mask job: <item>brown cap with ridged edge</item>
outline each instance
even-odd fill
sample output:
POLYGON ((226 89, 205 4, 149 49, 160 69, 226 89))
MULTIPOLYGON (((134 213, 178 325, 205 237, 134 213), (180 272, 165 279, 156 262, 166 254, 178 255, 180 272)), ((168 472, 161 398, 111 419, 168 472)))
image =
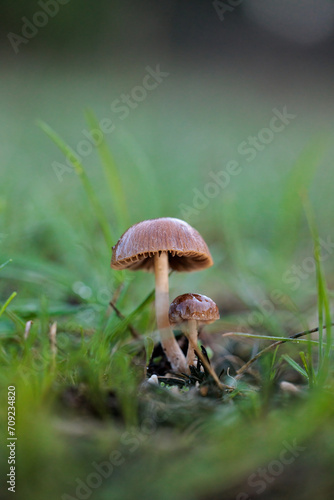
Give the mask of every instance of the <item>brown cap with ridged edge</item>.
POLYGON ((175 298, 171 304, 169 310, 169 320, 172 325, 179 324, 185 321, 191 320, 195 320, 200 324, 209 324, 219 319, 220 317, 218 308, 215 302, 210 298, 204 295, 193 293, 186 293, 175 298))
POLYGON ((113 248, 111 264, 111 268, 120 270, 125 269, 154 271, 154 255, 161 252, 168 252, 169 267, 174 270, 179 271, 194 271, 204 269, 213 265, 213 261, 209 250, 205 242, 199 233, 187 223, 179 219, 173 218, 160 218, 143 221, 136 224, 131 227, 122 235, 117 243, 113 248))

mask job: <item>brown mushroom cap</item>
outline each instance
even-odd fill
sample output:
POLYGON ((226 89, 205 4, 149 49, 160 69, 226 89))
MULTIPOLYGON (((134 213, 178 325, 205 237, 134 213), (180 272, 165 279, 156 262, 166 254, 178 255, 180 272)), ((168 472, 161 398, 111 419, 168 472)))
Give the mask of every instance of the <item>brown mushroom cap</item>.
POLYGON ((193 271, 203 269, 213 265, 213 261, 209 250, 205 242, 199 233, 187 223, 181 220, 174 218, 158 218, 144 221, 136 224, 131 227, 122 235, 117 243, 113 248, 112 256, 111 267, 115 269, 129 269, 133 270, 142 269, 150 271, 154 269, 154 255, 161 252, 168 252, 169 265, 171 269, 179 271, 193 271))
POLYGON ((218 308, 215 302, 207 296, 194 293, 186 293, 175 298, 171 304, 169 310, 169 319, 171 324, 178 324, 190 320, 196 320, 201 324, 205 323, 209 324, 219 319, 220 317, 218 308))

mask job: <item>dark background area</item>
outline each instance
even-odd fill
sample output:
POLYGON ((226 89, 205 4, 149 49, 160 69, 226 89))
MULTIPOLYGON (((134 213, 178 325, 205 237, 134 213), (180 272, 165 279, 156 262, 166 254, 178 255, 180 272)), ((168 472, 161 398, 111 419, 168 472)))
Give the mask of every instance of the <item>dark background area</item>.
POLYGON ((328 64, 329 70, 334 46, 334 3, 326 0, 312 1, 247 0, 241 1, 232 0, 224 2, 186 1, 116 1, 82 2, 70 0, 62 6, 55 0, 27 1, 19 0, 14 3, 9 0, 3 0, 1 4, 0 28, 3 41, 2 56, 12 60, 14 52, 7 34, 12 33, 21 36, 27 20, 33 24, 44 23, 43 16, 38 16, 36 12, 55 12, 48 16, 47 24, 38 28, 38 34, 32 37, 28 44, 19 46, 20 58, 42 55, 52 57, 54 61, 77 63, 108 60, 112 62, 122 57, 125 65, 142 58, 147 52, 154 52, 161 56, 176 59, 191 57, 194 62, 206 60, 217 64, 231 62, 238 63, 277 58, 276 62, 294 62, 301 70, 308 63, 328 64))

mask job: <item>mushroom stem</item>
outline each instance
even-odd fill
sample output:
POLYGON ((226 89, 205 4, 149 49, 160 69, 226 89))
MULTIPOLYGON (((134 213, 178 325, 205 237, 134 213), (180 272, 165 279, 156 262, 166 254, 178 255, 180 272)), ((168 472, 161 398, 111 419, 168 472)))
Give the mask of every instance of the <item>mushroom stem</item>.
POLYGON ((186 364, 185 357, 175 338, 170 326, 168 314, 169 306, 169 294, 168 271, 168 252, 161 252, 154 255, 155 283, 155 301, 157 325, 160 333, 162 347, 173 370, 186 372, 186 364))
POLYGON ((194 365, 195 367, 196 360, 196 356, 195 351, 196 353, 198 335, 197 326, 197 321, 193 319, 187 321, 187 329, 188 347, 187 356, 186 358, 187 366, 194 365))

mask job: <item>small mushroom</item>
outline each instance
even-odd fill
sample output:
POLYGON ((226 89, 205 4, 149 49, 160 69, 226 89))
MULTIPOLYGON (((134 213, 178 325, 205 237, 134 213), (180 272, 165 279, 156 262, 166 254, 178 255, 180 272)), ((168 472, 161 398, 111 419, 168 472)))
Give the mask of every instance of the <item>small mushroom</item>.
POLYGON ((213 300, 206 296, 194 293, 186 293, 175 298, 171 304, 169 310, 169 320, 171 325, 174 326, 178 325, 187 337, 189 342, 186 360, 187 366, 194 365, 196 358, 195 353, 197 349, 198 332, 198 328, 200 325, 212 323, 220 318, 218 307, 213 300))
POLYGON ((205 242, 199 233, 187 223, 181 220, 173 218, 161 218, 143 221, 131 227, 122 235, 117 243, 113 248, 111 265, 112 269, 121 269, 155 271, 155 300, 157 325, 160 332, 162 346, 174 371, 186 371, 186 361, 181 349, 176 340, 170 327, 168 315, 169 303, 169 286, 168 275, 169 269, 177 271, 194 271, 210 267, 213 263, 211 255, 205 242))

